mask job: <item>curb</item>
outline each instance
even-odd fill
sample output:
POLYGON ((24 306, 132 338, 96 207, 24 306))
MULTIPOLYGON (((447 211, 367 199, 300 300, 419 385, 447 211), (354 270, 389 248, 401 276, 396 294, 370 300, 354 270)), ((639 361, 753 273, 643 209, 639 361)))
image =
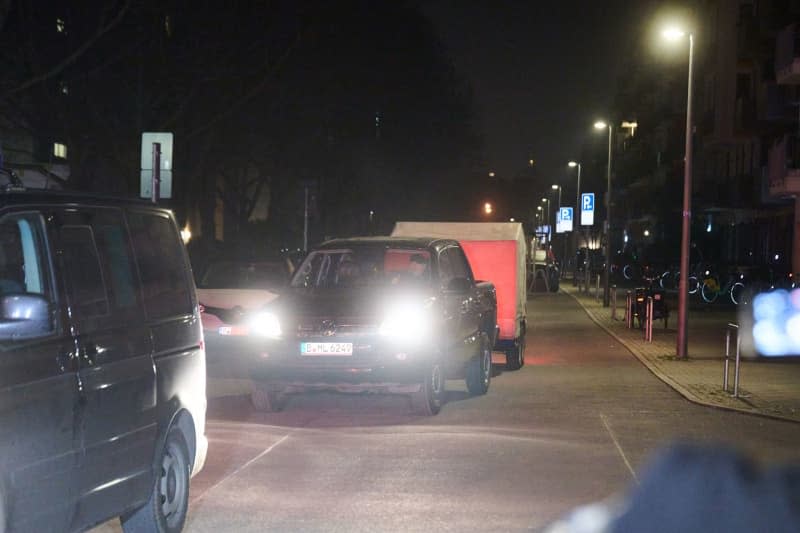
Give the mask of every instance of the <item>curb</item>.
POLYGON ((655 376, 677 392, 687 400, 698 405, 729 411, 733 411, 787 422, 800 423, 797 419, 769 413, 754 409, 749 409, 718 404, 698 396, 668 375, 662 372, 646 357, 640 354, 636 348, 605 325, 573 294, 560 288, 559 292, 570 296, 586 313, 593 322, 623 346, 644 366, 655 376))

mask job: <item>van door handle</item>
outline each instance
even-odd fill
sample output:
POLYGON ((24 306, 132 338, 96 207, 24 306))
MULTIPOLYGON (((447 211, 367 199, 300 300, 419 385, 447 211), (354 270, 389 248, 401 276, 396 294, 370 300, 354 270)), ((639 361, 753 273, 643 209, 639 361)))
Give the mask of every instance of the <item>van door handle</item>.
POLYGON ((92 343, 87 343, 83 350, 83 358, 90 366, 97 364, 97 356, 99 352, 96 344, 92 343))
POLYGON ((70 352, 60 352, 56 357, 56 363, 58 367, 61 372, 65 372, 69 369, 71 365, 72 353, 70 352))

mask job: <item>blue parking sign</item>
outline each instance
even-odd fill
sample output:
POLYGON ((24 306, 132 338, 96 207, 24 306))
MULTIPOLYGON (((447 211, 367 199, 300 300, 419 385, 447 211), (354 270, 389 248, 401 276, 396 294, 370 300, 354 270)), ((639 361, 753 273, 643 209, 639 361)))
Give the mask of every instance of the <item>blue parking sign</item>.
POLYGON ((583 193, 581 196, 581 225, 590 226, 594 224, 594 203, 595 197, 594 193, 583 193))

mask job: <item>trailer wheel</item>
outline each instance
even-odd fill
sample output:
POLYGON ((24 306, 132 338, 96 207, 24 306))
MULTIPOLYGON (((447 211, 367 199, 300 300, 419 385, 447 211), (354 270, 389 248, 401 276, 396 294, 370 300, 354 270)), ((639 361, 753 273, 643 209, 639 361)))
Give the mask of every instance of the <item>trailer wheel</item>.
POLYGON ((514 341, 514 346, 506 351, 506 370, 514 371, 520 369, 524 364, 524 354, 526 345, 525 336, 525 329, 524 326, 520 328, 520 337, 514 341))

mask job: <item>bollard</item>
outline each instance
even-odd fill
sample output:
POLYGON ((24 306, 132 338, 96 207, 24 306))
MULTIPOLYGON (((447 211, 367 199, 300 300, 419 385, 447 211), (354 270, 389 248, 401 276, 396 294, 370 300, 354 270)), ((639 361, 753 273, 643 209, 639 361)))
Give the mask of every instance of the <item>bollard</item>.
POLYGON ((653 324, 653 320, 654 308, 653 310, 654 302, 652 296, 648 296, 646 301, 645 312, 645 317, 644 340, 647 342, 652 342, 653 324))
POLYGON ((601 276, 598 274, 596 278, 596 283, 595 287, 596 299, 598 302, 600 299, 600 286, 601 276))
POLYGON ((626 313, 625 317, 626 323, 627 328, 631 329, 633 326, 633 297, 631 291, 627 291, 626 300, 626 313))
POLYGON ((723 391, 728 392, 730 349, 730 341, 732 332, 736 331, 736 349, 734 375, 734 386, 733 397, 738 398, 739 394, 740 359, 740 338, 738 332, 739 326, 730 322, 727 326, 726 335, 726 344, 724 366, 723 391))
POLYGON ((616 320, 616 302, 617 290, 616 285, 612 285, 610 290, 611 302, 612 306, 611 315, 612 320, 616 320))

